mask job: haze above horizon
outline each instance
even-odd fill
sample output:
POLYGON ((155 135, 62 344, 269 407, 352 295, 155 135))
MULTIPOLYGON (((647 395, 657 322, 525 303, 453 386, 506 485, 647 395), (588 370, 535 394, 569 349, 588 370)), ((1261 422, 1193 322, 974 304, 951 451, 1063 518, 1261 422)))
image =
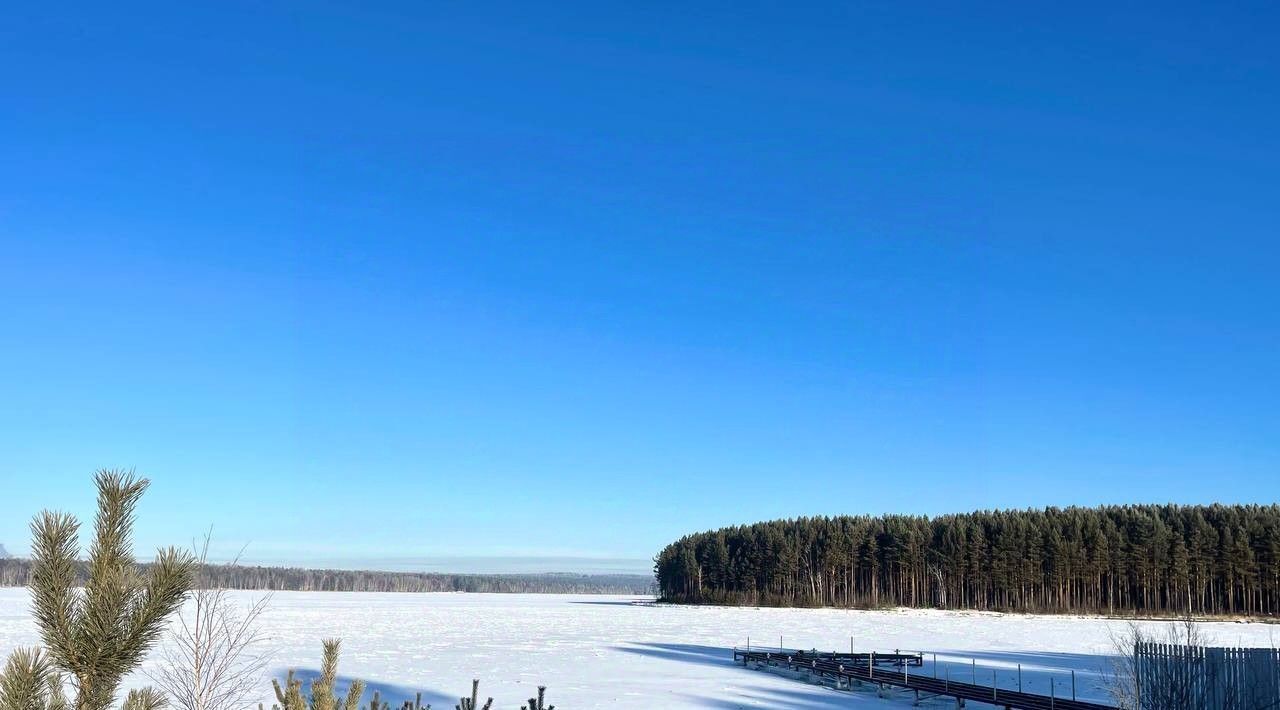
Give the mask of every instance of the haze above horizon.
POLYGON ((137 551, 188 542, 212 526, 218 555, 306 565, 308 560, 502 560, 509 571, 567 560, 582 567, 642 564, 684 533, 801 514, 956 513, 987 508, 1138 502, 1274 502, 1280 458, 1280 285, 1277 6, 1249 6, 785 5, 268 4, 229 2, 205 7, 154 3, 11 8, 0 30, 0 335, 0 540, 13 555, 28 554, 27 521, 43 507, 91 517, 95 468, 134 467, 154 482, 139 511, 137 551))

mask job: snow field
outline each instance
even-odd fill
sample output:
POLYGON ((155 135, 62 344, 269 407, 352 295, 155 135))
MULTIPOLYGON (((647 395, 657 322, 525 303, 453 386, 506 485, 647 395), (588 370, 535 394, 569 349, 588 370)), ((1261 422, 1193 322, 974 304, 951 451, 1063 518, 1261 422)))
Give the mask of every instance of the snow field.
MULTIPOLYGON (((977 680, 990 683, 993 670, 1001 687, 1016 688, 1018 663, 1026 691, 1047 693, 1052 679, 1058 695, 1070 697, 1070 672, 1074 669, 1079 698, 1106 700, 1103 679, 1111 649, 1110 630, 1119 631, 1124 623, 1088 618, 910 610, 869 612, 826 609, 779 609, 666 606, 622 596, 277 592, 262 619, 274 668, 281 678, 288 667, 308 675, 318 671, 321 638, 342 637, 344 651, 340 668, 343 679, 363 678, 394 706, 418 692, 437 709, 452 708, 474 678, 480 678, 482 694, 495 697, 494 710, 515 710, 543 684, 549 686, 548 699, 561 710, 683 708, 760 708, 795 709, 909 707, 906 696, 881 700, 872 691, 842 692, 731 664, 731 648, 736 645, 777 646, 779 634, 786 647, 848 650, 851 636, 857 651, 921 650, 930 662, 919 672, 933 673, 932 654, 939 656, 938 674, 968 681, 977 660, 977 680)), ((39 643, 25 589, 0 589, 0 655, 17 646, 39 643)), ((1208 634, 1221 645, 1272 646, 1280 636, 1272 624, 1205 623, 1208 634)), ((127 688, 149 683, 142 669, 128 677, 127 688)), ((267 680, 260 699, 269 709, 273 696, 267 680)), ((245 603, 260 594, 236 591, 235 598, 245 603)))

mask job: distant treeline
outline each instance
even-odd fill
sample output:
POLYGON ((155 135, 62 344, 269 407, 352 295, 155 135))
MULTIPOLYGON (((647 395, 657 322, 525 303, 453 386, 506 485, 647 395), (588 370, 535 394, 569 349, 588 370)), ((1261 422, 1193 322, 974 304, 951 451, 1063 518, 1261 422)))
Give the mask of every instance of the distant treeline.
MULTIPOLYGON (((549 593, 611 594, 647 594, 653 591, 653 579, 643 575, 608 574, 452 574, 363 571, 254 566, 207 565, 200 578, 207 586, 252 590, 399 592, 549 593)), ((26 586, 31 570, 31 560, 10 558, 0 560, 0 586, 26 586)), ((87 578, 86 566, 81 562, 79 573, 81 581, 87 578)))
POLYGON ((1153 505, 979 512, 936 517, 890 515, 782 520, 692 534, 664 548, 654 562, 661 596, 674 602, 800 606, 899 606, 1047 612, 1280 615, 1280 506, 1274 505, 1201 506, 1153 505))

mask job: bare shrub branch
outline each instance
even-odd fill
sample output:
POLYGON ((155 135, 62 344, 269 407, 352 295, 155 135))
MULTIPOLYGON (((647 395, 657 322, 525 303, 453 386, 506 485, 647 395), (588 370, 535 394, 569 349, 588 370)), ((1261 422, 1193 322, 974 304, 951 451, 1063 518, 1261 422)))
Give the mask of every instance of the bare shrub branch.
POLYGON ((1213 639, 1188 615, 1177 621, 1162 624, 1156 629, 1148 629, 1133 620, 1119 629, 1108 627, 1108 633, 1114 652, 1112 670, 1107 690, 1121 710, 1161 710, 1167 708, 1194 707, 1194 674, 1188 673, 1181 677, 1169 679, 1156 693, 1148 692, 1140 695, 1138 691, 1138 673, 1135 649, 1138 644, 1154 643, 1174 646, 1205 647, 1213 644, 1213 639))
MULTIPOLYGON (((261 647, 268 639, 260 629, 259 620, 271 601, 270 593, 252 600, 242 606, 238 605, 225 586, 212 586, 207 563, 211 534, 207 532, 202 543, 193 546, 201 571, 196 590, 190 593, 189 602, 176 616, 170 627, 168 642, 161 647, 157 667, 148 673, 153 682, 167 693, 175 707, 181 710, 237 710, 246 706, 246 700, 260 689, 272 654, 261 647)), ((235 565, 239 559, 238 555, 229 565, 235 565)))

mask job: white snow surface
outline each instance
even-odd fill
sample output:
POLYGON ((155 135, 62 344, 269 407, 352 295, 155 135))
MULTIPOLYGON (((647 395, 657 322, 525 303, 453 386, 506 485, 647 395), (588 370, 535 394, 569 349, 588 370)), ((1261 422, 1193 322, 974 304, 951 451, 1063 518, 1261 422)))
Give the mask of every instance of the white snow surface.
MULTIPOLYGON (((1108 629, 1119 631, 1125 623, 1091 618, 913 610, 871 611, 668 606, 628 596, 505 594, 400 594, 313 592, 276 592, 263 619, 276 676, 291 668, 314 675, 318 670, 321 638, 342 637, 341 677, 364 679, 395 707, 418 692, 437 709, 452 708, 474 678, 480 678, 482 695, 495 697, 494 710, 515 710, 543 684, 549 687, 548 700, 562 710, 597 708, 794 708, 798 709, 910 707, 906 694, 883 700, 870 691, 839 691, 732 664, 733 646, 779 646, 825 650, 848 650, 851 638, 857 651, 921 650, 930 662, 913 672, 933 673, 932 654, 938 654, 938 674, 966 681, 975 673, 979 682, 990 682, 993 670, 1001 687, 1016 688, 1019 663, 1026 691, 1048 693, 1051 677, 1059 697, 1070 697, 1072 669, 1080 699, 1106 700, 1102 682, 1112 645, 1108 629)), ((25 589, 0 589, 0 654, 39 641, 25 589)), ((1272 646, 1277 626, 1254 623, 1204 623, 1208 636, 1221 645, 1272 646)), ((154 655, 126 681, 125 688, 148 684, 145 670, 154 663, 154 655)), ((245 604, 262 593, 235 592, 236 600, 245 604)), ((272 692, 266 680, 260 700, 270 707, 272 692)), ((937 699, 925 705, 950 706, 937 699)))

